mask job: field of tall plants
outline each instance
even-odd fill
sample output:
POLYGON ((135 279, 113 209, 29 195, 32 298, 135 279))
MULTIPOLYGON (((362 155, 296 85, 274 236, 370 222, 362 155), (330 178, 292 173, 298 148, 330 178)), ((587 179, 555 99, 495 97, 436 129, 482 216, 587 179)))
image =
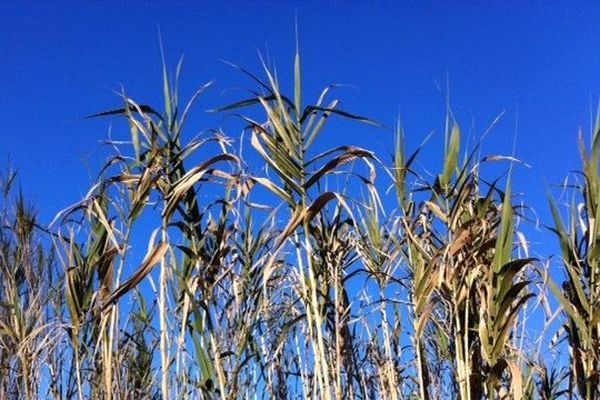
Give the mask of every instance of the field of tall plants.
POLYGON ((242 132, 224 132, 212 126, 188 126, 196 103, 212 85, 203 85, 189 100, 178 97, 179 65, 172 71, 163 63, 163 105, 151 105, 123 94, 111 110, 89 116, 115 122, 114 134, 104 143, 111 155, 96 169, 97 179, 83 199, 75 199, 48 224, 38 222, 36 209, 19 191, 18 174, 9 167, 3 169, 0 183, 0 399, 380 399, 600 399, 600 117, 592 131, 573 136, 573 146, 580 147, 581 165, 557 188, 549 183, 547 206, 554 220, 543 222, 545 235, 552 237, 561 253, 536 258, 526 233, 534 217, 526 198, 514 196, 511 183, 525 161, 508 154, 484 153, 481 147, 487 132, 469 145, 449 105, 445 114, 444 148, 428 147, 428 136, 418 148, 407 148, 401 122, 390 128, 341 105, 335 84, 318 93, 304 93, 300 55, 297 50, 293 71, 276 71, 267 62, 259 72, 234 67, 248 78, 249 96, 211 110, 241 123, 242 132), (355 131, 372 124, 390 138, 392 157, 348 143, 330 149, 322 145, 334 118, 353 124, 355 131), (419 161, 424 151, 437 154, 439 170, 428 169, 419 161))

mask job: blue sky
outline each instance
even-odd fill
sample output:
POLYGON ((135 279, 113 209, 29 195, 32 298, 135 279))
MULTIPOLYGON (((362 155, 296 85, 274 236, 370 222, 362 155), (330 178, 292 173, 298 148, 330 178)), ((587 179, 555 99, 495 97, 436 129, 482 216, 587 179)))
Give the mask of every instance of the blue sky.
MULTIPOLYGON (((507 114, 485 141, 484 154, 511 154, 516 134, 516 156, 531 165, 531 169, 519 168, 515 176, 515 192, 522 192, 548 223, 543 182, 557 183, 579 166, 576 135, 580 126, 589 131, 590 112, 600 97, 600 3, 485 2, 390 2, 368 1, 346 2, 241 2, 136 2, 39 2, 14 2, 0 4, 0 76, 1 166, 9 161, 19 169, 21 185, 40 210, 42 219, 48 223, 56 212, 84 196, 103 161, 100 141, 106 139, 111 120, 81 120, 83 116, 121 105, 114 91, 125 87, 128 94, 141 102, 161 105, 159 26, 169 62, 174 65, 181 54, 185 56, 182 90, 184 97, 209 80, 216 79, 215 85, 200 103, 192 123, 191 135, 205 128, 234 126, 227 118, 202 111, 245 97, 240 88, 253 88, 253 84, 220 60, 227 60, 259 72, 258 50, 274 61, 284 85, 290 86, 294 47, 294 20, 298 20, 307 98, 315 98, 327 83, 345 83, 355 86, 338 92, 345 110, 371 117, 391 127, 399 114, 404 124, 409 148, 415 148, 432 129, 437 132, 424 152, 424 161, 440 163, 446 93, 439 91, 449 83, 452 108, 465 133, 478 137, 503 110, 507 114)), ((360 145, 378 151, 386 161, 392 142, 390 133, 355 125, 331 132, 328 140, 360 145)), ((553 240, 548 234, 535 236, 534 240, 553 240)), ((240 135, 235 126, 229 135, 240 135)))

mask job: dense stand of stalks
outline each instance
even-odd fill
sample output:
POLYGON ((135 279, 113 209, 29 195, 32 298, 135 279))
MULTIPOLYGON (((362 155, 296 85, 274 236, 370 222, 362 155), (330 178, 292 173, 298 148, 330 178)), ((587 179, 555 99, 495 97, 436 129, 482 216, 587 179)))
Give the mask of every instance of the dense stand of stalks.
POLYGON ((302 90, 300 56, 296 53, 293 94, 286 97, 273 70, 265 66, 264 79, 239 68, 258 85, 254 96, 216 110, 225 113, 234 111, 246 128, 235 140, 218 130, 190 139, 184 128, 194 103, 210 85, 205 85, 183 106, 177 94, 178 67, 173 82, 165 66, 163 70, 164 112, 138 103, 123 93, 123 108, 94 115, 122 117, 129 130, 128 140, 107 142, 113 153, 85 198, 57 215, 50 227, 41 227, 24 199, 13 195, 14 172, 3 176, 0 237, 0 397, 10 399, 142 399, 248 399, 252 398, 361 399, 551 399, 561 397, 599 399, 600 331, 600 175, 598 170, 600 139, 597 126, 589 152, 582 144, 583 170, 568 225, 563 224, 557 204, 551 200, 566 279, 561 289, 543 262, 527 257, 528 246, 517 224, 525 210, 514 199, 511 186, 513 157, 481 156, 479 146, 461 151, 461 129, 448 109, 442 167, 437 175, 417 168, 420 149, 407 155, 401 126, 396 127, 396 147, 390 164, 367 149, 346 145, 324 150, 319 142, 332 117, 378 125, 371 120, 343 111, 328 87, 308 105, 302 90), (551 351, 562 346, 528 337, 529 325, 549 325, 559 312, 551 309, 545 282, 563 310, 564 324, 556 336, 569 344, 570 363, 563 370, 552 367, 551 351), (509 174, 491 177, 484 171, 491 162, 505 162, 509 174), (249 139, 251 149, 242 153, 241 141, 249 139))

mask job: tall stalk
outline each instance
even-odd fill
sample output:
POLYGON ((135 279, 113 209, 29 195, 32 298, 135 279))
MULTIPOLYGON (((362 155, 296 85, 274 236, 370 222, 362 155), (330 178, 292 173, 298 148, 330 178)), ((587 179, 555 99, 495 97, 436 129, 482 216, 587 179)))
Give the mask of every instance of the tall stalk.
POLYGON ((555 200, 550 197, 550 204, 555 224, 553 230, 558 237, 562 253, 563 268, 567 278, 560 289, 553 281, 549 281, 549 287, 560 302, 567 317, 564 329, 570 348, 570 385, 585 400, 600 400, 600 260, 598 256, 600 249, 600 185, 600 112, 592 135, 590 150, 585 147, 583 135, 580 131, 580 150, 582 162, 581 180, 572 185, 574 193, 573 201, 569 209, 569 222, 567 226, 563 223, 555 200))

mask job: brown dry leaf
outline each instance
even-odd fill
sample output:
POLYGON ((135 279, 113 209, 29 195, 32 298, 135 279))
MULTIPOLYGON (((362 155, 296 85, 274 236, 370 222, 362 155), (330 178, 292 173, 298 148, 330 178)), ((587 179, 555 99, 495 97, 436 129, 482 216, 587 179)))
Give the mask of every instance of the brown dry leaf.
POLYGON ((110 295, 106 299, 102 307, 103 311, 105 309, 115 302, 121 297, 132 289, 147 276, 155 265, 162 259, 168 248, 168 244, 163 242, 156 246, 155 246, 149 251, 141 265, 133 275, 110 295))

